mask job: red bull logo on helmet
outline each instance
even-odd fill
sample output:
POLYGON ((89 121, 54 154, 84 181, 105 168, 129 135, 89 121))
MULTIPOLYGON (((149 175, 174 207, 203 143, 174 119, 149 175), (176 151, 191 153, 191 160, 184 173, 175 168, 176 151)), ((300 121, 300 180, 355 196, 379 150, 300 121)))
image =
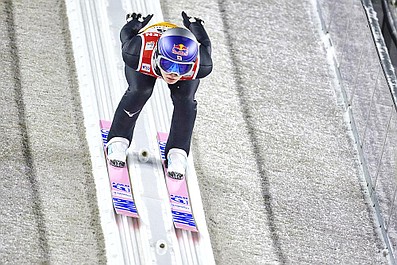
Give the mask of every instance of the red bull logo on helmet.
POLYGON ((183 44, 174 44, 172 49, 172 53, 180 56, 188 56, 188 47, 183 44))

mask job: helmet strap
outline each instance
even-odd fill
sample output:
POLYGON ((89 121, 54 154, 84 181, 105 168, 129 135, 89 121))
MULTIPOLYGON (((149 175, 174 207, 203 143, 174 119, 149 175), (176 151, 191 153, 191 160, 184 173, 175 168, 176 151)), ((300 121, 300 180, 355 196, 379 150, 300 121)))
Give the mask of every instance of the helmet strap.
POLYGON ((158 50, 158 46, 156 43, 156 47, 153 53, 153 59, 155 63, 155 65, 154 72, 158 75, 162 77, 163 77, 159 67, 157 61, 158 56, 160 55, 158 50))

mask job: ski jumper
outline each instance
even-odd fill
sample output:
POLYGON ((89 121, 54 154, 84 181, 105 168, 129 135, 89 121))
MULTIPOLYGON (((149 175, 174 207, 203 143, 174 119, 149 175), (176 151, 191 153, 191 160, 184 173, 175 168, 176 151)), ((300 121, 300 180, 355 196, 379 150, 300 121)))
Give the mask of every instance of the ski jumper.
MULTIPOLYGON (((136 35, 131 33, 130 23, 127 23, 122 29, 120 33, 120 37, 122 44, 122 54, 125 65, 125 74, 128 85, 128 88, 124 94, 115 112, 112 124, 108 137, 108 141, 114 137, 122 137, 128 139, 131 143, 133 136, 133 131, 138 117, 145 104, 152 94, 155 83, 157 79, 162 78, 161 73, 156 65, 153 57, 156 47, 157 42, 163 32, 170 28, 176 27, 176 25, 166 22, 162 22, 151 26, 136 35)), ((173 111, 169 136, 165 151, 166 156, 171 148, 176 148, 183 149, 189 155, 191 139, 197 111, 197 103, 195 99, 195 94, 198 88, 200 78, 207 76, 212 71, 211 48, 211 43, 203 27, 201 26, 194 29, 193 33, 200 44, 199 50, 199 54, 191 72, 174 84, 168 84, 174 109, 173 111)))

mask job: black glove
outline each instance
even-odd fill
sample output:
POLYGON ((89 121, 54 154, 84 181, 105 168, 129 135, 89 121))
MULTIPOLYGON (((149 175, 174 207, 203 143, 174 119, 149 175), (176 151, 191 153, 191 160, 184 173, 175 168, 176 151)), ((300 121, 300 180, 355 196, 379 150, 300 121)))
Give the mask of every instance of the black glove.
POLYGON ((186 28, 190 29, 191 24, 194 23, 198 23, 202 25, 205 22, 202 19, 195 17, 194 18, 190 17, 183 11, 182 12, 183 23, 186 28))
POLYGON ((132 33, 136 35, 141 29, 147 25, 153 16, 153 14, 148 15, 145 17, 141 17, 143 16, 139 13, 133 13, 131 14, 127 14, 126 19, 129 25, 129 27, 132 32, 132 33))
POLYGON ((204 44, 210 47, 210 43, 209 38, 205 30, 203 25, 204 21, 202 19, 195 17, 194 18, 190 17, 183 11, 182 12, 183 23, 186 28, 187 28, 193 33, 199 43, 204 44))

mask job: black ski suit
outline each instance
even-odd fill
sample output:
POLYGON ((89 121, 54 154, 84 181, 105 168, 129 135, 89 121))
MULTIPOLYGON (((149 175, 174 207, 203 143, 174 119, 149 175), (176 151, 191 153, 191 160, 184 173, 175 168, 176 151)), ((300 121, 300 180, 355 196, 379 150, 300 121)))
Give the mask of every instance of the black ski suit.
MULTIPOLYGON (((138 64, 139 64, 142 42, 139 34, 134 34, 131 29, 131 24, 129 21, 121 30, 120 37, 122 44, 122 54, 125 65, 125 75, 129 86, 122 98, 116 110, 108 137, 108 141, 114 137, 122 137, 127 139, 131 142, 135 125, 140 112, 151 95, 157 78, 137 71, 138 64)), ((199 79, 205 77, 212 71, 211 44, 210 40, 205 30, 200 22, 194 22, 190 24, 189 29, 195 36, 200 44, 199 50, 200 58, 199 69, 195 80, 180 80, 174 84, 168 85, 174 107, 168 141, 165 150, 166 156, 171 148, 179 148, 184 150, 189 154, 192 133, 196 117, 197 107, 197 103, 195 99, 195 94, 199 85, 199 79)), ((159 69, 155 69, 157 74, 161 75, 159 69)))

